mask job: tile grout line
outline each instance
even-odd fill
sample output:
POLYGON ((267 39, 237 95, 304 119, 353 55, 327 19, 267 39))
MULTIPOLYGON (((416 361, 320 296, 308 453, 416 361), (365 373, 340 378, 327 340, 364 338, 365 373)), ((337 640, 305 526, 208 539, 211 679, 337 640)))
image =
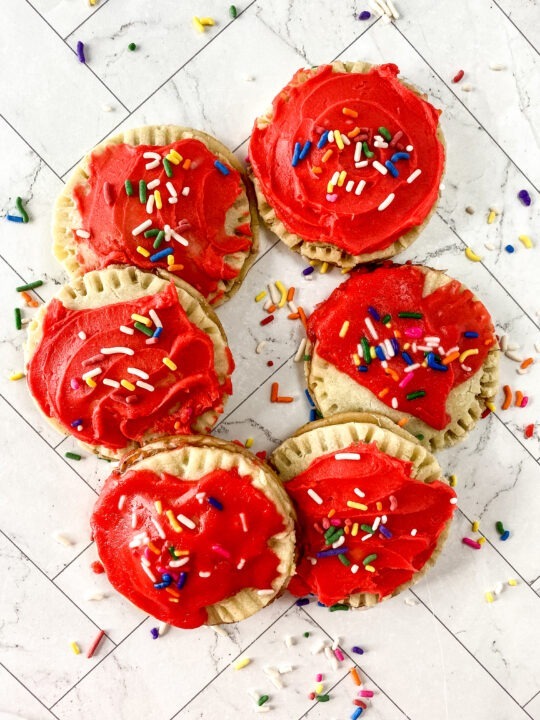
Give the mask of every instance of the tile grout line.
POLYGON ((0 117, 11 129, 24 143, 28 147, 32 150, 32 151, 44 164, 62 183, 66 183, 62 178, 44 158, 36 150, 29 142, 13 125, 3 114, 0 114, 0 117))
POLYGON ((512 430, 497 413, 490 413, 494 415, 497 419, 505 428, 511 435, 527 453, 536 463, 540 465, 540 458, 536 458, 530 450, 512 430))
POLYGON ((506 18, 513 26, 517 31, 536 53, 540 55, 540 52, 533 43, 523 32, 518 26, 512 19, 510 15, 503 10, 496 0, 492 0, 494 4, 498 9, 506 18))
POLYGON ((534 189, 538 192, 540 192, 539 188, 535 185, 513 159, 504 149, 483 124, 474 114, 434 68, 422 54, 413 44, 403 32, 394 22, 392 25, 395 29, 414 51, 425 63, 429 67, 432 72, 454 97, 475 121, 478 125, 501 151, 534 189))
POLYGON ((90 14, 80 23, 63 38, 65 40, 72 35, 78 30, 87 22, 96 15, 97 12, 108 4, 109 0, 102 0, 99 4, 91 14, 90 14))
POLYGON ((50 580, 56 585, 56 579, 68 568, 78 559, 93 545, 93 541, 92 541, 85 547, 67 563, 64 566, 57 574, 53 576, 50 580))
POLYGON ((0 666, 19 684, 42 705, 42 707, 50 713, 58 720, 59 720, 58 716, 48 708, 42 700, 23 683, 21 679, 17 676, 2 662, 0 662, 0 666))
MULTIPOLYGON (((24 284, 28 284, 24 276, 19 273, 17 269, 13 267, 5 257, 0 253, 0 257, 9 268, 22 280, 24 284)), ((35 288, 32 292, 40 299, 43 304, 45 301, 42 296, 38 293, 35 288)))
POLYGON ((539 690, 521 707, 524 709, 525 709, 527 705, 529 705, 534 699, 540 695, 540 690, 539 690))

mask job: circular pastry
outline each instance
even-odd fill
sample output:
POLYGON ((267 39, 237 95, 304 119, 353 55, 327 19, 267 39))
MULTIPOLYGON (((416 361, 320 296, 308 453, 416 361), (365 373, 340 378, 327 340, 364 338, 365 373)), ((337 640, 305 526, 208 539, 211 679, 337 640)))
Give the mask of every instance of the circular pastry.
POLYGON ((397 594, 418 580, 428 567, 434 563, 446 538, 457 500, 452 489, 440 479, 442 473, 436 459, 412 436, 384 417, 372 414, 348 413, 311 423, 301 428, 274 451, 271 460, 294 504, 298 517, 297 542, 299 554, 296 573, 291 580, 289 590, 296 596, 314 593, 324 605, 346 604, 352 607, 368 607, 397 594))
POLYGON ((144 127, 123 132, 98 145, 76 167, 56 203, 53 218, 53 252, 72 276, 118 264, 134 265, 144 270, 164 268, 191 284, 213 305, 220 304, 238 289, 258 250, 258 223, 255 210, 250 203, 252 188, 235 156, 216 139, 200 131, 168 125, 144 127))
POLYGON ((435 207, 444 166, 443 138, 438 123, 439 113, 419 91, 397 79, 399 68, 392 64, 374 66, 361 62, 351 63, 335 62, 315 68, 299 70, 274 100, 270 111, 256 120, 250 143, 249 155, 261 216, 286 245, 310 259, 331 262, 348 268, 361 263, 393 256, 415 240, 435 207))
POLYGON ((392 264, 374 269, 356 271, 323 302, 308 319, 308 335, 313 345, 311 359, 306 365, 308 387, 317 406, 323 416, 346 411, 373 411, 384 414, 407 429, 432 450, 451 445, 463 438, 475 424, 496 394, 498 373, 498 346, 490 316, 483 304, 466 288, 440 271, 421 266, 392 264))
POLYGON ((187 436, 163 439, 129 454, 107 480, 94 508, 91 524, 99 555, 111 584, 138 607, 160 620, 179 627, 188 628, 242 620, 273 601, 284 589, 293 570, 295 551, 294 512, 283 486, 268 466, 237 445, 211 437, 187 436))
POLYGON ((230 377, 234 364, 221 323, 203 298, 188 284, 166 273, 156 274, 144 273, 134 267, 112 268, 101 271, 93 271, 63 287, 55 297, 40 309, 30 325, 26 351, 28 385, 38 407, 58 430, 74 435, 84 446, 107 458, 118 458, 124 452, 159 436, 209 431, 215 423, 232 388, 230 377))

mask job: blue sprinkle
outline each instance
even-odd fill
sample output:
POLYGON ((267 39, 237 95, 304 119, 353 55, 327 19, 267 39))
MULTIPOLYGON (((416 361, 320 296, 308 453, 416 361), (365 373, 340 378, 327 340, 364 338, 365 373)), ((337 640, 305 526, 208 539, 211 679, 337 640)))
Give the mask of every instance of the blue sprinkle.
POLYGON ((169 584, 171 583, 173 579, 171 575, 167 573, 163 573, 165 574, 162 574, 162 581, 169 584))
POLYGON ((513 245, 510 244, 505 246, 505 250, 510 254, 514 253, 515 251, 515 249, 513 245))
POLYGON ((396 338, 391 338, 390 341, 393 349, 396 354, 399 352, 399 343, 396 338))
POLYGON ((363 11, 358 15, 358 19, 363 21, 367 20, 371 17, 371 13, 368 11, 363 11))
POLYGON ((167 588, 170 584, 171 583, 161 582, 157 582, 159 583, 154 583, 154 588, 160 590, 167 588))
POLYGON ((294 146, 294 150, 292 159, 291 163, 294 168, 298 164, 300 157, 301 149, 301 144, 297 141, 294 146))
POLYGON ((321 558, 333 556, 343 554, 348 552, 348 548, 342 545, 341 547, 329 549, 330 550, 324 550, 316 553, 316 558, 321 558))
POLYGON ((380 321, 380 316, 376 309, 371 306, 367 306, 369 307, 367 308, 369 313, 376 321, 380 321))
POLYGON ((159 635, 159 633, 158 628, 155 627, 150 629, 150 633, 152 637, 153 640, 158 639, 159 635))
POLYGON ((375 347, 375 353, 378 359, 382 361, 386 361, 386 356, 380 345, 379 345, 375 347))
POLYGON ((407 365, 411 365, 415 363, 414 362, 412 358, 407 352, 403 351, 401 354, 403 359, 407 364, 407 365))
POLYGON ((162 250, 150 256, 150 258, 149 258, 151 262, 156 262, 174 253, 174 249, 170 247, 162 250))
POLYGON ((13 222, 19 223, 23 223, 23 218, 19 216, 15 215, 7 214, 6 217, 7 220, 13 222))
POLYGON ((299 160, 304 160, 307 155, 311 147, 312 144, 310 140, 306 141, 306 142, 299 155, 299 160))
POLYGON ((178 589, 182 589, 184 586, 187 580, 187 572, 181 572, 176 586, 178 589))
POLYGON ((328 141, 329 131, 327 130, 322 133, 322 134, 317 144, 317 149, 321 149, 326 145, 328 141))
POLYGON ((216 499, 208 495, 207 499, 208 503, 212 505, 215 509, 219 510, 223 510, 223 506, 221 502, 220 502, 216 499))
POLYGON ((466 331, 462 334, 467 338, 477 338, 479 337, 479 333, 474 331, 466 331))
POLYGON ((352 652, 360 655, 364 654, 364 650, 358 646, 353 646, 352 648, 352 652))
POLYGON ((393 537, 393 535, 385 526, 381 525, 379 525, 379 530, 381 533, 385 538, 389 538, 393 537))
POLYGON ((71 425, 71 427, 76 427, 82 424, 83 423, 82 419, 78 419, 76 420, 75 420, 70 423, 71 425))
POLYGON ((310 409, 309 421, 312 422, 318 419, 317 413, 316 409, 312 409, 311 411, 310 409))
POLYGON ((357 366, 357 371, 362 372, 366 372, 368 371, 368 367, 365 365, 361 365, 357 366))
POLYGON ((397 169, 393 163, 389 160, 385 162, 385 167, 389 170, 390 174, 394 177, 398 177, 399 173, 397 169))
POLYGON ((225 176, 229 175, 230 172, 228 168, 218 160, 214 160, 214 166, 225 176))
POLYGON ((154 332, 152 337, 157 338, 160 336, 163 330, 163 327, 157 327, 154 332))
POLYGON ((429 368, 440 371, 448 371, 448 366, 443 365, 436 360, 434 353, 430 352, 427 355, 427 363, 429 368))
POLYGON ((308 389, 305 389, 305 394, 309 403, 311 407, 315 407, 315 405, 311 396, 308 389))
POLYGON ((325 604, 319 601, 317 603, 318 606, 323 607, 328 607, 325 604))
POLYGON ((394 163, 399 160, 406 160, 410 158, 410 154, 406 152, 397 152, 393 154, 391 158, 391 162, 394 163))
POLYGON ((511 533, 507 530, 506 529, 502 535, 501 533, 500 539, 501 541, 505 541, 509 538, 510 534, 511 533))
POLYGON ((356 720, 359 718, 363 711, 363 709, 362 707, 358 707, 351 715, 351 720, 356 720))
POLYGON ((314 271, 314 267, 311 266, 306 268, 302 271, 303 276, 307 276, 313 273, 314 271))
POLYGON ((310 602, 309 598, 300 598, 295 601, 296 606, 300 606, 298 607, 304 606, 309 604, 310 602))

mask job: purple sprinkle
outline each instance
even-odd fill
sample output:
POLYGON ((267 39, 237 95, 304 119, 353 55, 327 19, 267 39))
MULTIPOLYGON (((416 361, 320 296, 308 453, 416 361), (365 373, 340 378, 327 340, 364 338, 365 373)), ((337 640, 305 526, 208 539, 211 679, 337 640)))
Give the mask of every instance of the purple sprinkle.
POLYGON ((352 652, 360 655, 364 654, 364 650, 358 646, 353 646, 352 648, 352 652))
POLYGON ((82 425, 82 419, 76 419, 70 423, 71 427, 76 427, 80 425, 82 425))
POLYGON ((84 48, 84 44, 80 39, 77 43, 76 50, 78 58, 81 63, 86 63, 84 48))
POLYGON ((302 271, 303 276, 307 276, 313 273, 314 271, 314 267, 311 266, 306 268, 302 271))
POLYGON ((316 553, 316 558, 321 558, 333 556, 343 554, 348 552, 348 548, 344 546, 340 547, 322 551, 316 553))
POLYGON ((159 632, 157 627, 155 627, 150 629, 150 633, 152 637, 153 640, 158 639, 159 635, 159 632))
POLYGON ((363 11, 358 15, 358 19, 363 21, 367 20, 371 17, 371 13, 368 11, 363 11))
POLYGON ((219 510, 223 510, 223 505, 219 501, 214 498, 208 495, 207 499, 208 503, 212 505, 215 509, 219 510))
POLYGON ((176 587, 181 590, 184 586, 187 580, 187 572, 181 572, 176 587))
POLYGON ((380 321, 380 316, 376 309, 374 307, 370 306, 368 306, 367 311, 368 309, 368 312, 376 321, 380 321))
POLYGON ((311 602, 310 601, 308 598, 300 598, 294 603, 299 607, 307 605, 311 602))
POLYGON ((379 529, 380 533, 386 538, 390 538, 393 536, 392 534, 385 526, 381 525, 380 524, 379 529))
POLYGON ((520 191, 519 190, 518 197, 526 207, 531 205, 531 198, 527 190, 524 189, 520 191))

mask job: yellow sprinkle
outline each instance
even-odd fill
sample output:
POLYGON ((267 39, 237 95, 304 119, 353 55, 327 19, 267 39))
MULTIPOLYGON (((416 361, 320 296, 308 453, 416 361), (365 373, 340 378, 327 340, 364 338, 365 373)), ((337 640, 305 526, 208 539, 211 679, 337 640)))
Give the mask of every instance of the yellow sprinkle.
POLYGON ((152 320, 149 318, 136 313, 131 314, 131 319, 135 321, 139 322, 143 324, 147 327, 150 327, 152 324, 152 320))
POLYGON ((155 190, 154 193, 155 203, 156 207, 158 210, 162 209, 162 203, 161 194, 159 190, 155 190))
POLYGON ((451 487, 455 487, 457 484, 457 477, 455 474, 451 474, 449 478, 449 483, 451 487))
POLYGON ((342 273, 340 274, 347 274, 353 269, 351 268, 342 268, 340 272, 342 273))
POLYGON ((354 353, 352 357, 353 358, 353 362, 357 367, 360 366, 361 362, 359 355, 356 353, 354 353))
POLYGON ((370 347, 370 355, 372 359, 375 359, 376 356, 375 349, 374 347, 370 347))
POLYGON ((282 282, 278 280, 279 281, 275 281, 275 285, 278 290, 281 294, 281 297, 278 303, 278 307, 280 308, 284 306, 286 304, 287 300, 287 289, 282 282))
POLYGON ((334 130, 334 139, 338 148, 341 150, 345 149, 344 148, 344 144, 339 130, 334 130))
POLYGON ((174 255, 168 255, 167 258, 167 264, 170 265, 174 265, 175 263, 174 255))
POLYGON ((201 24, 204 26, 214 26, 215 22, 213 18, 208 17, 204 17, 199 19, 201 24))
POLYGON ((478 255, 469 247, 467 247, 465 251, 465 254, 468 259, 475 262, 478 262, 482 260, 482 257, 478 255))
POLYGON ((73 652, 77 655, 81 653, 80 647, 78 646, 77 642, 74 641, 70 643, 70 646, 73 652))
POLYGON ((492 224, 494 221, 497 215, 497 213, 493 210, 492 209, 489 213, 487 220, 488 225, 489 224, 492 224))
POLYGON ((406 350, 410 349, 411 346, 409 342, 405 343, 403 347, 404 347, 404 350, 406 350))
POLYGON ((334 185, 330 182, 328 182, 327 187, 327 192, 328 194, 332 194, 334 189, 334 185))
POLYGON ((320 272, 321 274, 325 274, 328 270, 329 265, 328 262, 324 261, 321 265, 320 268, 320 272))
POLYGON ((267 293, 267 292, 263 290, 264 291, 259 292, 255 297, 255 301, 258 302, 259 302, 266 297, 267 293))
POLYGON ((162 502, 159 500, 158 500, 154 502, 154 503, 156 511, 158 514, 162 514, 162 502))
POLYGON ((170 358, 166 357, 161 361, 172 371, 176 371, 177 370, 177 366, 170 358))
POLYGON ((123 378, 120 382, 121 386, 130 391, 134 391, 135 389, 135 385, 123 378))
POLYGON ((203 33, 204 31, 204 27, 199 18, 197 17, 193 17, 193 24, 195 28, 198 32, 203 33))
POLYGON ((388 393, 389 392, 389 388, 387 387, 385 388, 384 388, 378 393, 378 397, 381 398, 385 397, 388 393))
POLYGON ((484 544, 486 540, 485 537, 481 537, 477 539, 477 542, 482 545, 483 544, 484 544))
POLYGON ((172 511, 173 510, 168 509, 165 513, 167 517, 172 528, 178 533, 182 532, 182 528, 178 522, 172 511))
POLYGON ((519 235, 518 238, 526 248, 530 249, 534 246, 530 237, 526 235, 519 235))
POLYGON ((382 509, 382 503, 379 501, 376 502, 376 507, 378 511, 381 511, 382 509))
POLYGON ((339 335, 340 338, 344 338, 346 335, 348 331, 350 323, 347 319, 343 324, 340 330, 339 335))
POLYGON ((485 594, 485 598, 486 602, 491 603, 494 601, 494 597, 492 593, 490 592, 486 592, 485 594))
POLYGON ((246 448, 250 448, 253 446, 254 440, 254 439, 250 437, 245 442, 245 446, 246 448))
POLYGON ((14 372, 16 373, 12 373, 9 377, 9 380, 14 381, 20 380, 21 379, 25 377, 24 373, 20 372, 14 372))
POLYGON ((347 171, 344 170, 340 172, 340 173, 337 184, 340 187, 342 187, 347 176, 347 171))
POLYGON ((476 355, 479 353, 478 349, 469 349, 461 353, 461 354, 459 358, 460 363, 463 363, 465 359, 466 359, 470 356, 476 355))
POLYGON ((353 537, 357 535, 358 534, 359 524, 355 522, 352 527, 351 534, 353 537))
POLYGON ((141 246, 136 246, 138 247, 136 249, 138 253, 145 257, 149 257, 150 256, 150 252, 148 250, 141 246))
POLYGON ((320 695, 322 692, 324 688, 324 686, 322 683, 318 683, 315 687, 315 693, 316 695, 320 695))
POLYGON ((328 513, 327 516, 329 518, 333 517, 336 511, 333 507, 328 513))
POLYGON ((518 585, 518 581, 515 579, 512 578, 508 580, 508 585, 514 587, 518 585))
POLYGON ((370 566, 369 564, 364 566, 366 571, 371 572, 375 572, 375 568, 371 565, 370 566))
POLYGON ((368 509, 367 505, 353 501, 350 500, 346 502, 348 507, 364 511, 368 509))
POLYGON ((98 385, 97 384, 93 379, 94 378, 86 378, 85 381, 89 387, 94 388, 98 385))
POLYGON ((476 533, 479 529, 479 522, 475 520, 472 524, 472 532, 476 533))
POLYGON ((177 151, 173 149, 169 153, 166 157, 167 160, 176 165, 180 164, 183 158, 177 151))
POLYGON ((244 668, 245 667, 250 664, 251 661, 250 658, 243 658, 238 660, 233 663, 233 667, 235 670, 239 670, 244 668))
POLYGON ((492 412, 495 412, 496 410, 495 404, 493 402, 489 401, 485 401, 485 404, 488 409, 492 412))

